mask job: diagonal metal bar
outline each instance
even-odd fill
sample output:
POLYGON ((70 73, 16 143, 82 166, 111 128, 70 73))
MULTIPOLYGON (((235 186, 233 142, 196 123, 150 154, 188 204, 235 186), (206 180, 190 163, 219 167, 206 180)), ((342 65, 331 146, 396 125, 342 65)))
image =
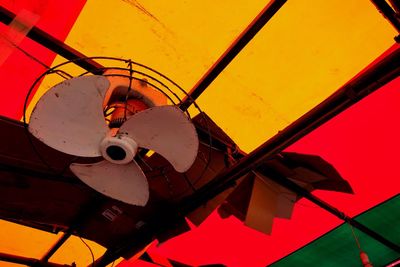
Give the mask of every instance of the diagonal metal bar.
MULTIPOLYGON (((309 133, 338 114, 400 75, 400 46, 397 46, 395 50, 367 70, 363 73, 353 79, 330 97, 273 137, 242 159, 239 162, 220 174, 207 184, 185 199, 181 204, 180 209, 185 214, 193 210, 210 199, 214 197, 229 187, 234 185, 235 181, 247 173, 259 167, 260 163, 284 149, 309 133)), ((357 228, 391 248, 400 252, 399 246, 386 240, 369 230, 358 222, 354 222, 343 213, 309 193, 286 178, 274 175, 274 180, 280 184, 308 199, 329 212, 345 220, 349 220, 357 228)))
POLYGON ((90 201, 85 205, 84 205, 80 211, 71 223, 69 227, 63 234, 49 249, 46 253, 42 256, 41 261, 46 262, 52 257, 71 236, 74 232, 78 230, 88 219, 90 219, 93 214, 100 209, 105 201, 105 199, 100 197, 95 197, 90 201))
POLYGON ((190 106, 206 89, 215 79, 228 65, 265 25, 276 13, 286 2, 286 0, 272 0, 257 16, 237 38, 233 42, 228 48, 212 66, 203 76, 197 83, 189 93, 190 97, 186 97, 180 107, 183 110, 187 110, 190 106))
MULTIPOLYGON (((102 74, 102 69, 101 71, 102 66, 93 60, 89 59, 83 59, 81 58, 86 58, 86 56, 78 51, 60 41, 44 31, 36 27, 34 27, 28 32, 27 36, 34 41, 42 45, 52 51, 56 53, 69 60, 82 59, 77 61, 74 63, 88 71, 95 74, 102 74)), ((0 22, 8 25, 16 16, 15 14, 0 5, 0 22)))
MULTIPOLYGON (((400 34, 400 21, 399 17, 389 4, 384 0, 370 0, 375 6, 378 10, 392 25, 400 34)), ((399 1, 393 1, 393 3, 397 3, 397 5, 395 5, 395 9, 397 7, 398 9, 399 1)))
POLYGON ((399 12, 400 14, 400 0, 389 0, 390 3, 393 8, 398 15, 400 15, 399 12))
MULTIPOLYGON (((400 72, 400 46, 397 46, 394 50, 359 75, 354 78, 327 99, 252 152, 248 155, 242 158, 239 162, 220 174, 211 181, 191 195, 180 202, 177 208, 184 215, 194 210, 219 194, 228 188, 234 185, 236 180, 245 174, 257 168, 261 162, 278 153, 343 111, 372 93, 399 76, 400 72)), ((391 242, 362 224, 347 216, 342 212, 311 194, 281 175, 277 174, 270 170, 264 170, 268 171, 272 179, 291 190, 308 199, 332 214, 350 223, 354 226, 379 242, 396 251, 400 251, 399 246, 391 242)), ((152 240, 152 229, 146 228, 137 236, 130 239, 122 246, 116 250, 109 250, 102 256, 96 260, 95 267, 103 267, 126 253, 138 252, 152 240)), ((173 225, 173 222, 169 222, 167 217, 162 217, 163 223, 173 225)))
POLYGON ((400 253, 400 246, 394 243, 388 239, 384 237, 377 232, 368 227, 347 215, 333 206, 315 196, 310 192, 284 176, 280 174, 276 171, 265 166, 263 169, 259 170, 269 178, 288 189, 307 199, 338 218, 350 224, 361 231, 382 244, 396 252, 400 253))
POLYGON ((398 63, 400 60, 400 46, 367 70, 350 81, 327 99, 263 144, 217 177, 197 191, 194 195, 188 198, 186 204, 198 202, 204 203, 204 199, 209 199, 212 191, 217 190, 218 187, 234 181, 257 166, 261 162, 273 155, 280 152, 287 147, 306 135, 338 114, 370 94, 385 84, 398 77, 400 73, 400 66, 398 63))
POLYGON ((63 234, 50 248, 44 255, 43 257, 42 255, 41 261, 47 262, 68 239, 72 235, 69 231, 65 233, 63 233, 63 234))

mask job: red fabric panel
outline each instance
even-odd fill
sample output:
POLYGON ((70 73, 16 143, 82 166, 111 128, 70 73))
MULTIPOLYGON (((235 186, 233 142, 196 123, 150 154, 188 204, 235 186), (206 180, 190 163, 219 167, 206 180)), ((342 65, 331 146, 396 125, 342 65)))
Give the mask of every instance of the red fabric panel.
MULTIPOLYGON (((400 78, 385 86, 314 131, 289 148, 288 151, 319 155, 332 164, 353 187, 355 194, 351 195, 340 193, 317 191, 314 194, 350 215, 354 216, 399 193, 400 189, 399 157, 400 145, 400 126, 399 122, 400 114, 400 78)), ((291 220, 276 219, 274 224, 272 235, 268 236, 242 226, 240 222, 233 219, 221 220, 215 212, 198 228, 188 233, 175 238, 158 247, 151 247, 152 252, 193 265, 212 263, 223 263, 229 266, 265 266, 285 256, 330 230, 342 222, 325 211, 305 200, 301 200, 296 206, 291 220)), ((142 266, 139 262, 124 266, 142 266)))
MULTIPOLYGON (((16 49, 10 56, 0 67, 0 79, 2 82, 2 90, 0 90, 0 115, 16 119, 20 119, 22 115, 23 103, 27 92, 34 81, 46 69, 28 57, 16 49)), ((36 26, 52 35, 60 40, 64 40, 68 34, 86 1, 82 0, 61 1, 39 0, 35 1, 25 0, 14 1, 10 0, 0 0, 2 6, 16 14, 21 10, 24 9, 39 15, 40 18, 36 26)), ((55 54, 38 44, 32 41, 26 37, 19 46, 47 65, 51 65, 52 61, 54 60, 55 54)), ((8 29, 3 23, 0 27, 0 33, 3 33, 8 29)))
POLYGON ((316 193, 320 197, 344 211, 350 216, 354 216, 395 195, 400 192, 400 174, 398 169, 400 145, 400 127, 399 123, 400 111, 399 103, 400 99, 400 79, 396 79, 361 102, 349 109, 337 118, 327 123, 290 148, 290 150, 302 153, 318 154, 331 163, 337 168, 343 177, 349 181, 355 191, 355 195, 350 195, 320 192, 316 193))

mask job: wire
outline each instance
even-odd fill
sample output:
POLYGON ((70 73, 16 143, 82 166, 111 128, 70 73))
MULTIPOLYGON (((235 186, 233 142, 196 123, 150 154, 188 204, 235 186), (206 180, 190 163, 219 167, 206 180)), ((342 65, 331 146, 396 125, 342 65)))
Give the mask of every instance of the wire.
POLYGON ((34 143, 31 135, 28 128, 28 124, 25 122, 25 118, 24 120, 24 124, 23 124, 25 132, 28 138, 28 141, 31 146, 33 151, 41 162, 46 166, 48 170, 52 172, 57 173, 55 169, 46 161, 42 155, 38 150, 34 143))
POLYGON ((358 238, 355 233, 353 226, 347 221, 347 224, 350 226, 352 233, 353 236, 357 246, 360 252, 362 251, 361 246, 359 242, 358 238))
POLYGON ((143 158, 138 152, 137 155, 141 162, 143 162, 149 170, 149 171, 153 171, 153 169, 143 158))
POLYGON ((79 238, 89 250, 91 255, 92 261, 92 267, 94 267, 95 260, 93 252, 89 245, 86 243, 82 237, 79 237, 79 238))
MULTIPOLYGON (((51 69, 50 68, 48 65, 41 61, 36 57, 29 53, 18 45, 8 38, 3 34, 0 34, 0 38, 1 37, 6 40, 9 44, 21 52, 26 56, 35 62, 47 69, 51 69)), ((65 79, 68 79, 68 77, 72 77, 72 76, 65 72, 60 70, 61 71, 54 72, 59 75, 65 79)))
POLYGON ((124 111, 124 121, 128 120, 127 119, 128 100, 130 92, 132 89, 133 71, 132 62, 130 59, 126 62, 128 63, 129 71, 129 84, 127 92, 125 98, 125 103, 124 101, 125 106, 124 111))
POLYGON ((161 174, 165 179, 167 183, 169 194, 171 198, 173 197, 174 193, 172 184, 169 178, 165 173, 165 169, 163 168, 161 169, 160 170, 161 174))
MULTIPOLYGON (((192 183, 195 185, 202 179, 209 167, 211 161, 212 155, 212 139, 211 132, 208 119, 205 115, 205 113, 201 111, 201 115, 202 115, 204 121, 205 121, 208 134, 209 138, 208 151, 208 158, 204 168, 203 168, 202 172, 199 176, 199 177, 194 180, 196 181, 192 183)), ((197 107, 197 104, 194 105, 197 107)))
POLYGON ((189 179, 186 174, 187 173, 183 173, 183 176, 185 180, 192 190, 194 192, 198 191, 197 190, 194 186, 193 184, 189 179))

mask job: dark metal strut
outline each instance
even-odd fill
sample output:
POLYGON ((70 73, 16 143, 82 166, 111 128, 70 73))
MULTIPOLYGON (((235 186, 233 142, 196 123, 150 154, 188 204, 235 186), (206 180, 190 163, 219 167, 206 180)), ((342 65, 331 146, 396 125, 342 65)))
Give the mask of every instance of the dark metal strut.
MULTIPOLYGON (((260 163, 284 149, 351 106, 396 78, 400 75, 400 46, 396 49, 359 75, 346 84, 331 96, 320 104, 266 142, 225 171, 216 176, 213 180, 182 201, 177 208, 182 215, 189 213, 235 184, 236 180, 259 167, 260 163)), ((384 237, 327 203, 273 170, 269 169, 262 170, 267 173, 269 178, 299 195, 309 200, 340 219, 349 223, 372 238, 383 244, 393 250, 400 253, 400 247, 384 237)), ((147 244, 152 241, 152 229, 143 229, 140 235, 127 241, 125 245, 115 250, 108 250, 103 256, 96 260, 95 267, 101 267, 105 266, 122 255, 139 251, 147 244)), ((169 222, 172 226, 174 222, 169 222)), ((162 223, 168 223, 166 220, 162 223)))
POLYGON ((81 226, 101 207, 105 200, 103 198, 93 197, 89 202, 84 205, 76 217, 71 223, 69 227, 63 234, 42 257, 41 261, 47 262, 57 251, 71 236, 74 232, 78 231, 81 226))
MULTIPOLYGON (((400 2, 397 0, 390 0, 394 8, 394 9, 384 0, 371 0, 371 1, 382 15, 386 18, 397 31, 399 34, 400 32, 400 13, 399 15, 400 2)), ((395 37, 395 39, 399 43, 400 39, 399 35, 395 37)))
POLYGON ((263 27, 276 13, 286 2, 286 0, 272 0, 257 16, 237 38, 233 42, 229 47, 211 67, 203 76, 197 83, 189 93, 190 97, 185 98, 180 108, 183 110, 187 110, 192 103, 200 96, 215 79, 253 38, 263 27))

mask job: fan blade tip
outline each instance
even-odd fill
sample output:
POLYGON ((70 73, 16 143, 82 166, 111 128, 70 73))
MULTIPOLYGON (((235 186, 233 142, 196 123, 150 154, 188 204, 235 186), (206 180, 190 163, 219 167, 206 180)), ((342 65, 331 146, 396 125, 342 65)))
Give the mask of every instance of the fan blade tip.
POLYGON ((82 164, 72 163, 70 166, 71 171, 84 183, 98 192, 108 197, 131 205, 140 206, 145 206, 149 199, 149 187, 148 182, 144 174, 136 162, 133 161, 132 163, 123 165, 114 164, 104 160, 100 162, 91 164, 82 164))
MULTIPOLYGON (((142 207, 146 206, 149 200, 149 190, 141 192, 144 194, 140 195, 137 194, 136 193, 134 198, 116 198, 112 197, 112 198, 127 204, 137 206, 142 207)), ((106 195, 107 195, 107 193, 103 193, 106 195)))
POLYGON ((177 172, 183 173, 189 170, 193 165, 196 159, 197 159, 199 142, 198 143, 197 135, 196 135, 194 140, 193 147, 190 152, 191 153, 186 153, 185 157, 182 157, 177 160, 178 159, 176 159, 169 161, 170 163, 177 172))
POLYGON ((126 203, 137 206, 143 207, 147 205, 149 199, 149 195, 147 194, 146 194, 143 199, 137 200, 139 199, 135 199, 135 201, 131 201, 128 203, 127 201, 126 203))

